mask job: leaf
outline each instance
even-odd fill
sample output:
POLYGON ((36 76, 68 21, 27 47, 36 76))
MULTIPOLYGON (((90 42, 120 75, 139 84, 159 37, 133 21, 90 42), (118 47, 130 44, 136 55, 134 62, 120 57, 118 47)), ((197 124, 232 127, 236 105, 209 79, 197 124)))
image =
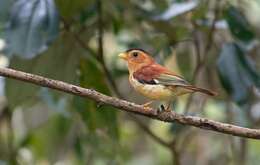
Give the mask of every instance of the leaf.
POLYGON ((225 19, 227 20, 230 30, 233 35, 234 36, 238 39, 242 41, 247 42, 251 41, 255 36, 247 20, 238 9, 232 6, 230 6, 226 11, 225 15, 225 19))
POLYGON ((67 1, 61 0, 55 0, 56 3, 60 13, 63 18, 68 19, 83 11, 91 4, 95 1, 91 0, 65 0, 67 1))
POLYGON ((68 137, 72 135, 71 134, 72 129, 70 129, 73 124, 71 120, 67 118, 65 118, 59 115, 54 115, 49 118, 47 123, 46 123, 40 127, 32 131, 30 131, 22 142, 21 147, 25 146, 29 148, 34 153, 36 158, 39 159, 43 158, 47 158, 50 160, 55 160, 60 153, 61 155, 62 149, 66 149, 67 141, 68 137))
MULTIPOLYGON (((77 110, 81 115, 83 120, 87 127, 89 132, 86 140, 88 144, 94 152, 98 153, 97 156, 103 156, 114 157, 117 151, 119 146, 114 144, 118 143, 119 136, 117 118, 117 112, 111 107, 104 106, 99 107, 98 103, 78 97, 75 97, 74 102, 75 102, 75 106, 77 110), (102 132, 101 134, 98 132, 102 132)), ((108 94, 110 93, 104 78, 103 72, 101 72, 97 65, 94 61, 83 59, 81 59, 80 66, 79 71, 80 69, 80 85, 83 87, 92 88, 97 90, 103 93, 108 94)))
POLYGON ((193 0, 193 1, 184 2, 176 3, 172 3, 168 9, 160 15, 155 17, 155 19, 161 20, 165 20, 165 21, 182 14, 192 10, 198 6, 198 2, 197 0, 193 0))
POLYGON ((55 5, 52 0, 17 0, 13 6, 10 18, 6 30, 6 34, 5 38, 7 43, 7 47, 6 52, 9 54, 15 54, 21 57, 26 58, 30 58, 34 57, 38 54, 46 50, 49 44, 55 39, 58 34, 59 28, 59 20, 55 5))
MULTIPOLYGON (((109 95, 110 93, 104 78, 103 72, 100 71, 100 68, 98 68, 96 63, 93 61, 82 59, 81 58, 80 67, 81 74, 80 78, 80 82, 81 86, 95 89, 102 93, 109 95)), ((112 135, 113 133, 113 137, 117 138, 118 136, 117 128, 116 123, 116 111, 111 109, 110 107, 102 107, 98 108, 98 106, 95 102, 83 99, 82 101, 84 101, 86 105, 87 106, 84 107, 89 109, 90 110, 85 112, 89 114, 85 117, 96 115, 96 118, 90 119, 93 120, 90 124, 94 124, 90 127, 93 128, 101 127, 97 125, 106 126, 112 127, 108 130, 112 135), (93 113, 95 114, 90 114, 93 113)))
MULTIPOLYGON (((76 44, 71 36, 67 34, 62 34, 57 40, 50 48, 47 52, 33 59, 29 60, 21 59, 17 57, 12 58, 10 62, 10 67, 27 72, 40 75, 59 80, 72 83, 76 80, 76 75, 75 75, 80 53, 76 44)), ((19 105, 25 105, 37 101, 39 93, 39 87, 31 84, 19 81, 8 79, 6 79, 6 85, 5 89, 7 98, 11 107, 15 107, 19 105)))
POLYGON ((6 22, 8 18, 10 13, 9 12, 13 3, 14 3, 14 0, 1 0, 0 3, 0 22, 4 22, 4 23, 6 22))
MULTIPOLYGON (((192 78, 192 73, 193 75, 192 69, 193 71, 194 65, 192 59, 192 52, 188 49, 183 48, 181 49, 177 49, 176 58, 178 66, 178 67, 180 70, 182 74, 187 80, 191 80, 192 78)), ((188 45, 187 46, 188 48, 188 45)))
POLYGON ((177 135, 181 134, 183 131, 187 130, 187 126, 177 123, 173 123, 172 125, 171 123, 170 130, 169 131, 174 134, 177 135))
POLYGON ((169 43, 174 45, 175 44, 180 40, 187 36, 188 31, 187 27, 183 26, 170 24, 169 22, 165 21, 159 21, 149 20, 149 22, 153 27, 155 29, 159 32, 163 33, 167 36, 168 40, 169 43))
POLYGON ((156 10, 160 12, 164 11, 168 6, 168 5, 167 1, 157 0, 152 0, 153 6, 154 6, 154 10, 156 10))
POLYGON ((228 93, 232 98, 234 101, 241 105, 245 104, 248 100, 250 96, 250 90, 252 86, 260 87, 260 77, 256 70, 254 65, 250 58, 244 54, 244 52, 240 49, 238 45, 234 43, 228 43, 223 46, 218 61, 217 65, 220 78, 221 81, 223 86, 228 93))

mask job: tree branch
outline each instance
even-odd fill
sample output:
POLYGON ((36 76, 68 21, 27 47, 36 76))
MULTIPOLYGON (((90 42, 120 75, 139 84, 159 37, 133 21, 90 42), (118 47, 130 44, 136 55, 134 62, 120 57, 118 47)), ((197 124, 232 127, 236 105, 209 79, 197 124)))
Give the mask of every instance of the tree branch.
POLYGON ((260 139, 260 130, 247 128, 242 127, 230 124, 223 123, 211 120, 204 118, 192 116, 187 116, 175 113, 174 111, 168 112, 165 111, 160 113, 160 112, 156 110, 151 108, 147 109, 144 109, 143 106, 117 98, 108 96, 98 92, 92 89, 83 88, 78 86, 66 83, 61 81, 50 79, 44 77, 7 68, 0 68, 0 75, 6 77, 7 77, 31 83, 36 85, 50 88, 54 89, 68 93, 91 99, 102 104, 109 105, 124 111, 138 114, 166 122, 176 122, 184 125, 188 125, 204 129, 232 135, 236 136, 256 139, 260 139))

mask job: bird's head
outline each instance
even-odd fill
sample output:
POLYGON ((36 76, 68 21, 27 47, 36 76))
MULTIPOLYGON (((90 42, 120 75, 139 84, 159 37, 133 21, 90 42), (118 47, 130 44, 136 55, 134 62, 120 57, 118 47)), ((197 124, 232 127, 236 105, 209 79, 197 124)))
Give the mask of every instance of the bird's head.
POLYGON ((130 73, 132 73, 143 67, 151 64, 154 63, 154 59, 149 55, 149 53, 141 49, 130 49, 124 52, 119 54, 118 56, 126 61, 127 61, 128 65, 128 70, 129 68, 130 73))

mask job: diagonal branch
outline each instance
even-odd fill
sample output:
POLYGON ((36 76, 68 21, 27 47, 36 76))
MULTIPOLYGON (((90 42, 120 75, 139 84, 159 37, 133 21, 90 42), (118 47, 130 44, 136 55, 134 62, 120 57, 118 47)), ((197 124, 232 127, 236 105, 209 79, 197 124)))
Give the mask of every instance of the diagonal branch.
POLYGON ((66 83, 61 81, 50 79, 44 77, 7 68, 0 68, 0 75, 2 76, 11 78, 41 86, 50 88, 54 89, 79 96, 88 98, 105 105, 109 105, 123 111, 134 113, 152 118, 166 122, 176 122, 184 125, 188 125, 196 127, 203 129, 241 137, 251 138, 256 139, 260 139, 260 130, 247 128, 215 121, 204 118, 192 116, 187 116, 175 113, 174 111, 168 112, 165 111, 160 113, 156 110, 151 108, 149 109, 144 109, 143 106, 117 98, 108 96, 96 91, 92 89, 83 88, 78 86, 66 83))

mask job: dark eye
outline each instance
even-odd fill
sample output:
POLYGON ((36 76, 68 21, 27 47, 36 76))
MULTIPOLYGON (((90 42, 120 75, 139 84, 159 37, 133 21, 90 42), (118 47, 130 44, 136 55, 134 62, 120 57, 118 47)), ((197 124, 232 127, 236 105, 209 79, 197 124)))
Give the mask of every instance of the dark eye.
POLYGON ((139 56, 138 55, 138 52, 133 52, 132 56, 133 55, 135 57, 139 56))

